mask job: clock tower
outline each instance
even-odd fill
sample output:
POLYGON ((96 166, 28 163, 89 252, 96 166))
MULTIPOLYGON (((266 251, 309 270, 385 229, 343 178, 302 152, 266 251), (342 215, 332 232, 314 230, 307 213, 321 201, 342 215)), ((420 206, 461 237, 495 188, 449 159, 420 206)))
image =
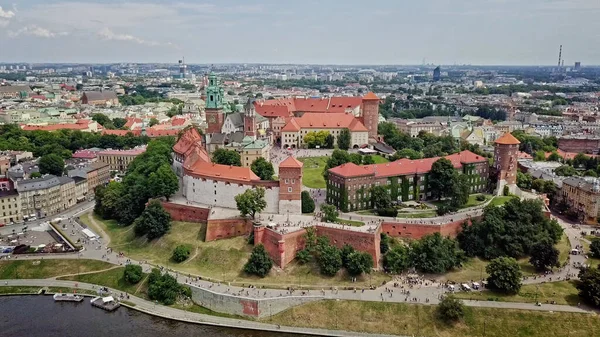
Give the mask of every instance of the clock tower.
POLYGON ((206 92, 206 103, 205 112, 208 126, 206 132, 209 133, 220 133, 224 122, 223 103, 224 91, 222 87, 220 87, 218 79, 214 73, 210 73, 205 92, 206 92))

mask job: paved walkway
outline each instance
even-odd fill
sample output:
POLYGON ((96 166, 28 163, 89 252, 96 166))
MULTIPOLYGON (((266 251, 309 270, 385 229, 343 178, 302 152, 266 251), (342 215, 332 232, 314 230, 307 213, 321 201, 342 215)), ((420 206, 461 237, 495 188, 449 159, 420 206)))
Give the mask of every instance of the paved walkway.
MULTIPOLYGON (((293 333, 314 335, 321 336, 336 336, 345 337, 350 336, 387 337, 391 335, 373 334, 369 334, 336 330, 332 330, 279 326, 277 325, 246 320, 235 319, 195 313, 156 304, 138 297, 130 295, 127 301, 136 305, 131 308, 148 314, 190 323, 196 323, 215 326, 239 328, 263 331, 268 331, 286 333, 293 333)), ((5 280, 0 286, 19 286, 60 287, 75 288, 95 291, 99 287, 95 285, 77 282, 45 279, 41 280, 33 279, 20 279, 18 280, 5 280)), ((118 297, 122 292, 115 289, 109 289, 109 291, 118 297)))

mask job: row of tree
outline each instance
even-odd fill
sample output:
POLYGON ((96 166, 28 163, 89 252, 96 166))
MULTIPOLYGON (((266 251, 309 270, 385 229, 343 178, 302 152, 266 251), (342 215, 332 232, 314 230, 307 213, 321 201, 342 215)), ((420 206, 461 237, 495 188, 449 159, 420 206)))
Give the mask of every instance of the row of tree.
POLYGON ((327 171, 331 168, 339 166, 343 164, 352 162, 357 165, 368 165, 375 164, 374 158, 370 155, 363 155, 356 153, 350 153, 345 150, 337 149, 332 152, 332 155, 328 157, 323 173, 324 177, 326 178, 328 173, 327 171))
POLYGON ((420 132, 417 137, 413 137, 398 130, 395 124, 388 122, 383 122, 379 124, 378 132, 383 136, 386 143, 398 151, 409 149, 421 153, 417 156, 414 152, 408 153, 406 157, 413 159, 419 158, 410 158, 415 156, 428 158, 447 155, 459 152, 460 148, 452 136, 443 136, 439 137, 427 132, 420 132))

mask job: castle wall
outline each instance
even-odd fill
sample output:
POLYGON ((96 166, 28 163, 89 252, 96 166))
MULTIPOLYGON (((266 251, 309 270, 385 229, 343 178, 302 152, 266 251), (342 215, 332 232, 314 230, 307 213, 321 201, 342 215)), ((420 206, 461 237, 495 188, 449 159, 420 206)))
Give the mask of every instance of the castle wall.
POLYGON ((186 205, 179 204, 163 201, 161 203, 164 209, 170 214, 173 221, 192 222, 199 223, 207 221, 209 214, 210 210, 208 208, 204 208, 186 205))
POLYGON ((334 228, 317 225, 316 228, 318 236, 325 236, 329 238, 331 244, 341 249, 346 244, 348 244, 356 250, 369 253, 373 259, 375 268, 379 268, 380 252, 380 240, 381 226, 373 233, 360 232, 338 228, 334 228))
MULTIPOLYGON (((235 196, 242 193, 248 189, 255 186, 251 184, 243 184, 198 178, 187 175, 184 178, 184 183, 185 195, 188 200, 202 204, 226 208, 236 209, 237 207, 235 200, 235 196)), ((279 187, 273 187, 272 184, 255 184, 260 186, 264 185, 265 189, 265 199, 267 206, 264 211, 266 213, 278 213, 279 209, 279 187)))
POLYGON ((248 235, 252 230, 252 224, 251 220, 242 218, 234 218, 232 219, 211 219, 207 221, 207 227, 205 241, 207 242, 216 240, 240 236, 248 235))
POLYGON ((439 233, 443 236, 447 236, 455 238, 460 231, 462 224, 466 221, 470 224, 470 220, 458 220, 441 225, 418 224, 395 222, 383 222, 381 228, 381 232, 389 235, 393 237, 397 237, 413 239, 420 239, 424 236, 436 233, 439 233))

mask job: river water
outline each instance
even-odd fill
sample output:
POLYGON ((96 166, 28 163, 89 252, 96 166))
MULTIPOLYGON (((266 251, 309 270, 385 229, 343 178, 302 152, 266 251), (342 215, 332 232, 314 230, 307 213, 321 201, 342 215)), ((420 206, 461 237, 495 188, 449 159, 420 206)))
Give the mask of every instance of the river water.
POLYGON ((117 311, 110 313, 91 306, 88 299, 80 303, 55 303, 51 296, 0 296, 0 336, 10 336, 47 337, 51 336, 68 337, 107 337, 152 336, 168 337, 175 336, 240 337, 299 337, 303 335, 288 334, 216 327, 179 322, 150 316, 122 306, 117 311))

